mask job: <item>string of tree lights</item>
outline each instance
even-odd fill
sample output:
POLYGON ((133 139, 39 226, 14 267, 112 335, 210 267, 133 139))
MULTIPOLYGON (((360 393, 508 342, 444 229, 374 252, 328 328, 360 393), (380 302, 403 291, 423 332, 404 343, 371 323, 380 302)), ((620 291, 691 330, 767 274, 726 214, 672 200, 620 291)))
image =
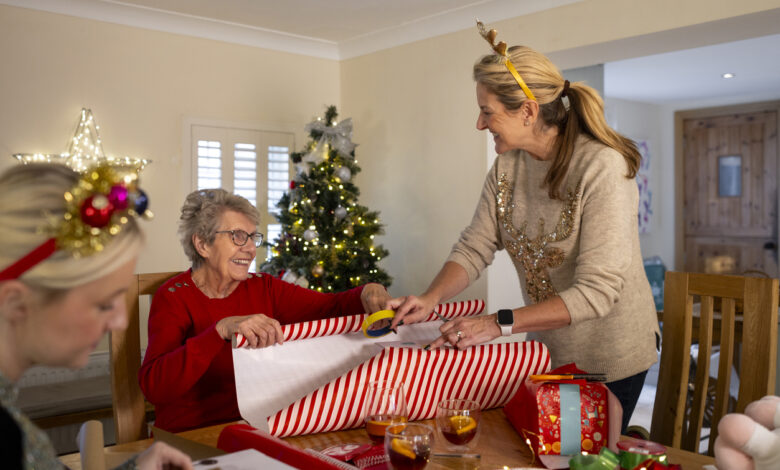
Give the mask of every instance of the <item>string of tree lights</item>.
POLYGON ((383 246, 374 244, 375 237, 383 233, 377 212, 358 204, 359 189, 353 182, 354 177, 361 170, 355 157, 355 145, 352 141, 352 123, 350 118, 338 123, 336 106, 329 106, 324 116, 316 119, 305 127, 310 139, 303 151, 291 153, 290 157, 296 168, 296 175, 291 182, 289 191, 282 197, 277 205, 280 211, 277 218, 282 227, 280 238, 265 244, 271 249, 273 258, 261 265, 260 270, 282 278, 283 280, 322 292, 339 292, 369 282, 375 282, 389 286, 393 279, 377 265, 389 253, 383 246))

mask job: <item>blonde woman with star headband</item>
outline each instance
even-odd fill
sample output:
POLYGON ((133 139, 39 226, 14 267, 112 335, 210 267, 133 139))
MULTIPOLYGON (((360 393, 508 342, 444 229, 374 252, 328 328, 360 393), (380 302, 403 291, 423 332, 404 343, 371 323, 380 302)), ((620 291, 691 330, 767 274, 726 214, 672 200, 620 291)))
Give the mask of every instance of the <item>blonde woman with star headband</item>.
POLYGON ((491 132, 498 156, 488 173, 472 222, 462 233, 444 265, 423 294, 393 299, 387 306, 397 311, 392 325, 419 321, 428 316, 434 306, 456 295, 472 283, 493 260, 496 250, 506 249, 515 264, 526 306, 508 306, 494 314, 448 321, 440 327, 442 335, 430 347, 449 345, 462 349, 515 333, 529 333, 529 338, 542 341, 549 349, 554 367, 573 362, 586 372, 606 374, 609 386, 624 406, 623 431, 631 416, 649 368, 657 360, 656 343, 659 329, 652 294, 644 271, 638 233, 638 189, 634 178, 641 160, 634 142, 611 129, 604 120, 603 102, 595 90, 583 83, 569 83, 545 55, 526 47, 495 44, 496 30, 487 31, 479 22, 480 33, 496 53, 482 57, 473 67, 479 113, 475 127, 491 132))
MULTIPOLYGON (((101 167, 82 176, 63 165, 49 164, 32 164, 10 168, 0 176, 0 270, 0 432, 3 442, 0 446, 3 468, 52 469, 62 467, 47 436, 22 413, 16 403, 18 391, 14 385, 27 369, 35 365, 75 368, 83 367, 103 335, 110 330, 124 329, 127 325, 124 293, 133 275, 137 257, 143 245, 143 235, 135 217, 146 213, 147 196, 138 188, 135 172, 101 167)), ((158 443, 122 465, 121 469, 193 468, 189 457, 168 445, 158 443)))

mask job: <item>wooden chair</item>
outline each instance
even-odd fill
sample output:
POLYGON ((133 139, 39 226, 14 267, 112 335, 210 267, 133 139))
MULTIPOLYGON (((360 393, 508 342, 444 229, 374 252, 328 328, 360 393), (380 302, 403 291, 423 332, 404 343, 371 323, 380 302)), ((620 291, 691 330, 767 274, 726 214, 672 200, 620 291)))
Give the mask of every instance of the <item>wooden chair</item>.
POLYGON ((128 317, 128 328, 123 331, 111 331, 109 335, 110 345, 111 384, 114 424, 117 444, 125 443, 148 438, 146 418, 146 403, 138 382, 137 374, 141 364, 141 356, 139 296, 153 295, 162 284, 179 272, 164 272, 154 273, 136 274, 126 293, 126 301, 128 317))
POLYGON ((720 356, 715 385, 708 453, 712 455, 719 419, 728 412, 743 412, 748 403, 774 393, 775 387, 778 321, 778 279, 677 272, 669 271, 665 278, 662 347, 657 391, 654 405, 650 439, 662 444, 695 452, 699 451, 704 411, 710 379, 710 359, 713 341, 713 323, 719 324, 720 356), (739 357, 738 366, 740 382, 735 410, 729 409, 729 386, 735 351, 739 357), (688 398, 692 340, 699 343, 694 382, 688 398), (693 312, 694 296, 699 296, 701 304, 698 331, 694 331, 693 312), (743 315, 734 315, 737 301, 743 304, 743 315), (720 312, 715 309, 716 300, 720 300, 720 312), (734 334, 741 322, 741 335, 734 334))

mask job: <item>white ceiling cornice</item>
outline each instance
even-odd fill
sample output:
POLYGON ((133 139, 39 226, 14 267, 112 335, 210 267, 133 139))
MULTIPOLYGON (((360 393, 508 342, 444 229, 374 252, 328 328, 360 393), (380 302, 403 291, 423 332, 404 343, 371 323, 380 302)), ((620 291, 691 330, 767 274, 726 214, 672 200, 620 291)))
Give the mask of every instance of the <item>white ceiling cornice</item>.
POLYGON ((113 1, 97 0, 0 0, 0 4, 44 11, 145 29, 197 37, 262 48, 335 60, 339 59, 338 46, 335 42, 295 35, 288 33, 234 23, 133 5, 113 1))
POLYGON ((478 18, 487 24, 531 14, 537 12, 579 2, 584 0, 495 0, 491 1, 477 1, 470 5, 460 8, 421 18, 390 28, 373 32, 338 43, 340 59, 347 59, 389 48, 454 32, 470 28, 476 29, 475 20, 478 18))
POLYGON ((184 35, 334 60, 346 59, 405 44, 473 27, 475 17, 490 23, 582 1, 578 0, 477 0, 466 6, 415 19, 389 28, 373 31, 339 42, 332 41, 243 24, 164 10, 115 0, 0 0, 0 4, 44 11, 146 29, 184 35))

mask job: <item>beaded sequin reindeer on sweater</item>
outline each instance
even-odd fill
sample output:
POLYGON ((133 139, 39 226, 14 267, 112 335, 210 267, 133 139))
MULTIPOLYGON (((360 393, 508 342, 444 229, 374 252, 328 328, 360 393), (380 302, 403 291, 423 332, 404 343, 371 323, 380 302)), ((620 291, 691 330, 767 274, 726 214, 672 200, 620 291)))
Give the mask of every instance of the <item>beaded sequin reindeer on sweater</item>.
POLYGON ((545 233, 545 219, 539 219, 537 237, 532 238, 527 235, 527 221, 522 224, 518 230, 512 222, 512 217, 514 205, 512 202, 513 190, 506 174, 502 174, 499 179, 499 190, 496 196, 498 219, 512 240, 505 242, 505 247, 510 255, 524 266, 527 292, 531 300, 537 304, 558 294, 552 284, 549 269, 559 267, 565 258, 565 251, 549 244, 565 240, 570 237, 573 230, 576 208, 581 192, 580 184, 573 190, 569 190, 557 223, 552 231, 545 233))

